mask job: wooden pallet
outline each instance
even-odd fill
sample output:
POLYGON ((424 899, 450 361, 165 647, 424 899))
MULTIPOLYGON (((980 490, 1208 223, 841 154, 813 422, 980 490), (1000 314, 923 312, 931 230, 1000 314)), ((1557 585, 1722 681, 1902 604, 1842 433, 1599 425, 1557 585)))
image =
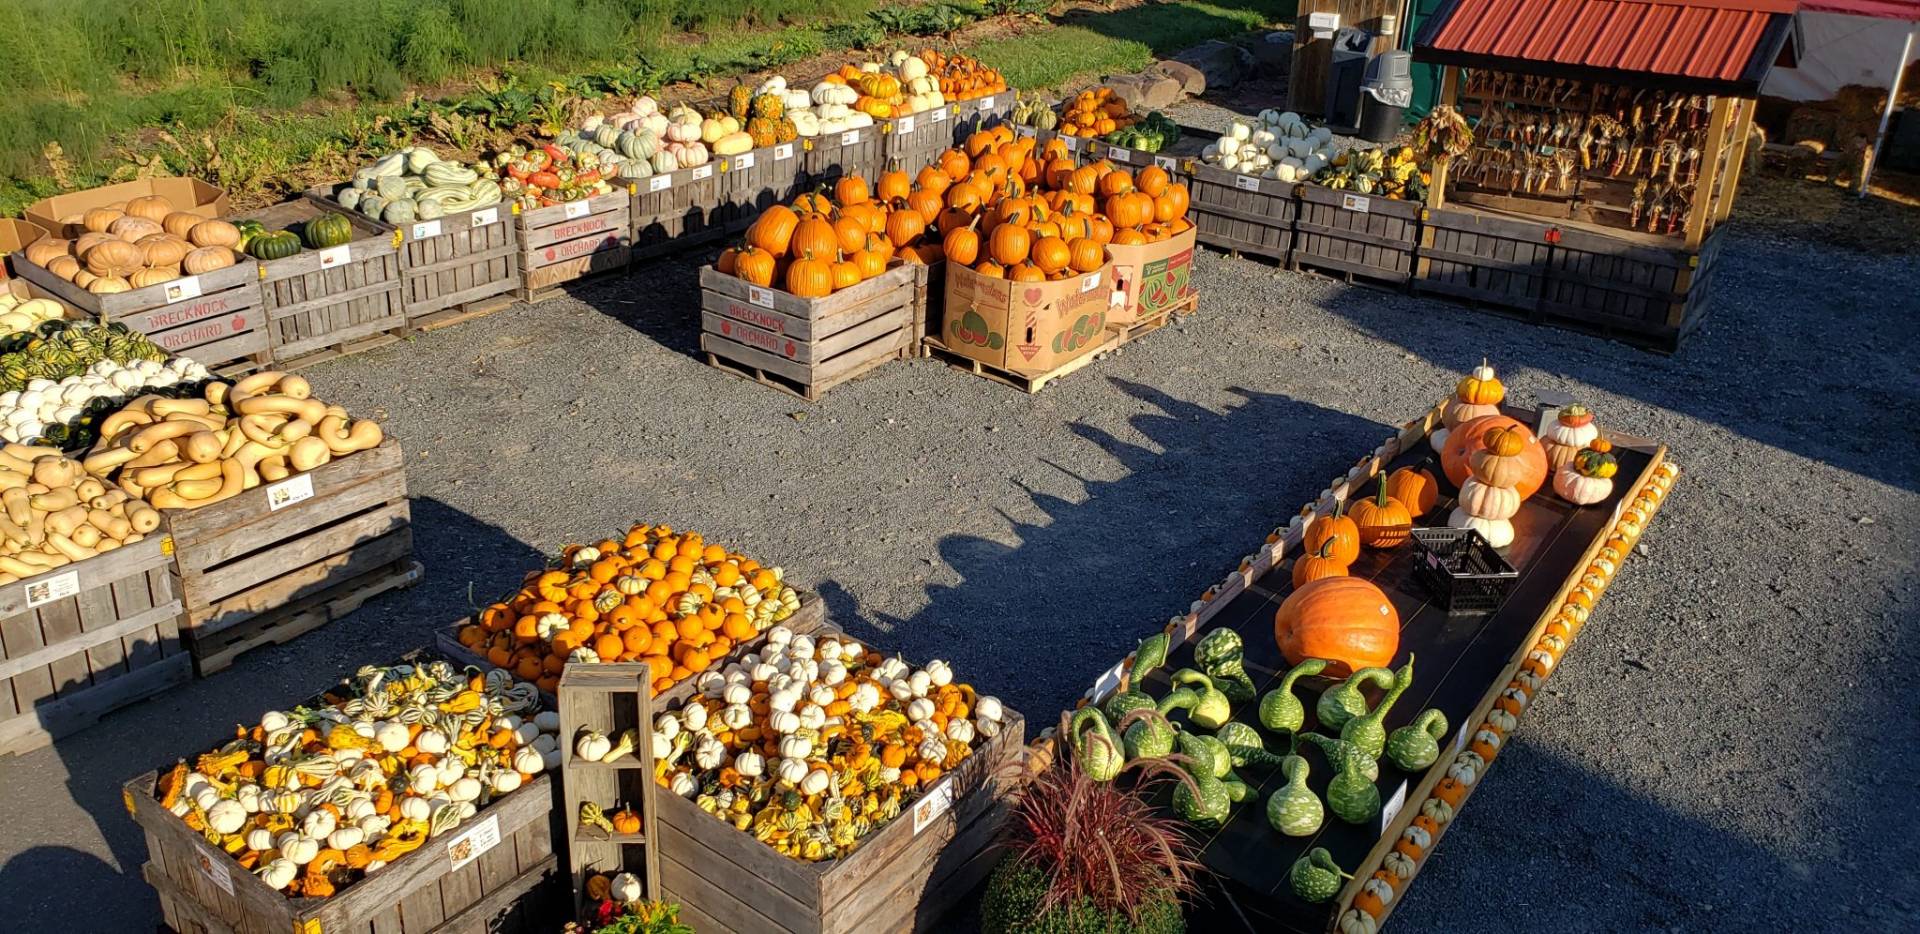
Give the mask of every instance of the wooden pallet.
POLYGON ((780 290, 757 287, 708 267, 702 269, 702 348, 710 363, 814 402, 829 389, 915 350, 914 322, 920 275, 915 266, 900 264, 879 276, 823 298, 802 299, 780 290))
POLYGON ((517 212, 513 217, 519 242, 519 265, 523 280, 514 295, 522 301, 537 302, 556 297, 562 284, 594 274, 627 267, 632 257, 633 229, 630 210, 634 190, 630 188, 578 201, 517 212))
POLYGON ((513 306, 518 301, 513 294, 502 294, 486 298, 467 301, 421 316, 409 318, 409 324, 419 333, 427 333, 492 315, 513 306))
POLYGON ((183 609, 171 575, 172 547, 165 537, 159 534, 27 580, 0 586, 0 754, 21 754, 89 726, 105 714, 190 680, 192 671, 178 634, 183 609))
POLYGON ((699 930, 811 934, 907 932, 931 928, 945 911, 970 894, 992 864, 990 849, 1007 812, 1009 792, 1023 748, 1025 724, 1020 714, 1008 709, 1004 728, 927 791, 915 798, 897 818, 871 833, 853 853, 841 859, 809 863, 791 859, 676 795, 657 795, 658 815, 650 825, 659 842, 663 896, 682 905, 683 919, 699 930))
MULTIPOLYGON (((274 934, 324 932, 397 932, 401 934, 466 934, 477 931, 518 934, 550 931, 558 909, 552 896, 561 889, 550 825, 556 780, 546 773, 493 802, 449 834, 439 836, 373 874, 344 887, 327 899, 292 899, 272 889, 158 803, 154 796, 159 771, 149 771, 125 784, 122 799, 144 833, 150 861, 142 872, 160 895, 166 923, 176 931, 215 934, 274 934), (467 857, 456 869, 455 853, 467 857)), ((221 741, 210 736, 206 749, 221 741)))
POLYGON ((158 347, 192 359, 212 369, 251 370, 270 365, 271 355, 259 264, 252 257, 242 257, 234 266, 122 293, 93 294, 20 256, 13 257, 19 275, 86 315, 117 323, 147 335, 158 347))
POLYGON ((421 572, 414 559, 402 450, 391 437, 375 448, 328 462, 319 468, 199 509, 163 511, 164 527, 173 537, 186 619, 182 631, 202 676, 227 668, 240 653, 256 646, 284 642, 355 609, 376 594, 417 582, 421 572), (292 500, 277 510, 272 504, 292 500))
POLYGON ((318 199, 300 198, 242 216, 273 230, 296 229, 325 213, 347 217, 354 231, 350 242, 329 250, 304 249, 288 258, 259 261, 263 311, 266 315, 269 347, 275 366, 306 365, 308 356, 375 336, 396 336, 405 329, 406 317, 401 298, 401 257, 392 228, 370 222, 364 217, 318 199))
POLYGON ((1402 286, 1412 280, 1423 210, 1422 204, 1305 184, 1297 186, 1299 204, 1290 265, 1332 272, 1351 282, 1360 279, 1402 286))
POLYGON ((1106 339, 1097 349, 1044 374, 1030 375, 989 365, 949 350, 937 336, 927 336, 922 343, 926 355, 946 362, 958 369, 968 371, 977 376, 1033 394, 1040 392, 1048 383, 1075 372, 1089 365, 1103 353, 1118 345, 1113 343, 1113 331, 1108 329, 1106 339))
POLYGON ((586 880, 595 873, 631 872, 642 880, 647 898, 659 898, 658 848, 651 826, 657 812, 651 738, 653 716, 651 667, 642 661, 566 666, 558 690, 562 763, 562 807, 559 817, 566 829, 565 865, 571 881, 575 917, 585 917, 591 906, 585 892, 586 880), (632 755, 612 763, 587 762, 575 759, 573 738, 586 728, 614 738, 630 727, 641 737, 632 755), (641 833, 611 835, 581 826, 578 816, 582 803, 598 803, 609 816, 622 805, 639 811, 642 821, 641 833))
POLYGON ((632 181, 633 192, 630 210, 634 233, 633 260, 640 260, 676 254, 719 241, 727 232, 721 209, 721 180, 714 165, 710 163, 632 181))

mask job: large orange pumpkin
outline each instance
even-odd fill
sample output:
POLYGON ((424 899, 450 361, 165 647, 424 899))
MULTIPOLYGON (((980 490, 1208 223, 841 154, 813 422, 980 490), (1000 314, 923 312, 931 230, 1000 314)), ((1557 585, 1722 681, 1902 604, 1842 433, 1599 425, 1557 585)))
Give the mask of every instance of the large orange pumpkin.
POLYGON ((1325 673, 1339 678, 1362 668, 1389 666, 1398 648, 1400 621, 1397 611, 1380 588, 1362 578, 1339 576, 1308 581, 1289 595, 1275 615, 1275 638, 1290 666, 1309 658, 1322 658, 1332 663, 1325 673))
POLYGON ((1547 481, 1547 457, 1543 447, 1530 429, 1521 422, 1503 415, 1490 415, 1474 419, 1459 426, 1448 434, 1441 456, 1443 470, 1451 483, 1458 488, 1470 475, 1472 453, 1482 448, 1484 435, 1497 428, 1514 428, 1525 442, 1520 455, 1525 465, 1525 473, 1515 487, 1523 500, 1531 496, 1547 481))

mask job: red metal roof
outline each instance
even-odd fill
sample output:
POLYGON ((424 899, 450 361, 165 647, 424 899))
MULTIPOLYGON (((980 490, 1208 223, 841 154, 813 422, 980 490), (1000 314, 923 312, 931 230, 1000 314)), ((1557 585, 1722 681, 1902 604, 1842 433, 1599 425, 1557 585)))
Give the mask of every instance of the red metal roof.
POLYGON ((1420 59, 1472 66, 1470 59, 1504 60, 1511 65, 1535 64, 1587 72, 1607 71, 1756 86, 1779 49, 1799 0, 1454 0, 1429 20, 1417 42, 1420 59))

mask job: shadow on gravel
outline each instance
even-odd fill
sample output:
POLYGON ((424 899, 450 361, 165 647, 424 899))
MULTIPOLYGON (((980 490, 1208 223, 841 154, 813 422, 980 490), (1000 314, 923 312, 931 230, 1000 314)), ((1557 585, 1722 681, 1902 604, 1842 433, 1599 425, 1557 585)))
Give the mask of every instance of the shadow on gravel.
POLYGON ((1150 386, 1110 378, 1113 385, 1151 410, 1126 419, 1141 438, 1125 438, 1081 421, 1069 427, 1125 469, 1117 480, 1090 479, 1053 464, 1066 479, 1052 488, 1079 486, 1078 496, 1024 487, 1043 521, 1006 516, 1012 544, 972 535, 951 534, 939 542, 940 555, 962 582, 927 587, 928 604, 911 618, 867 617, 850 595, 822 587, 833 618, 857 636, 876 639, 918 661, 937 656, 997 682, 981 684, 1029 716, 1029 730, 1042 729, 1111 663, 1226 572, 1235 559, 1321 487, 1328 466, 1288 462, 1295 451, 1370 450, 1390 430, 1384 425, 1277 394, 1242 388, 1229 389, 1245 401, 1221 412, 1172 397, 1150 386))
POLYGON ((1727 232, 1707 317, 1677 353, 1667 357, 1558 327, 1536 325, 1440 299, 1414 297, 1358 287, 1336 288, 1320 306, 1366 332, 1447 369, 1464 373, 1487 356, 1512 386, 1523 367, 1585 383, 1720 426, 1746 438, 1909 491, 1920 491, 1920 470, 1903 458, 1887 456, 1885 441, 1889 429, 1913 442, 1913 428, 1896 414, 1920 411, 1920 346, 1904 338, 1920 305, 1889 283, 1911 281, 1911 257, 1870 255, 1841 249, 1809 251, 1808 246, 1727 232))
POLYGON ((626 275, 591 281, 569 290, 573 296, 603 314, 635 330, 669 350, 701 359, 699 345, 701 296, 698 270, 718 256, 713 250, 696 252, 645 262, 626 275))
POLYGON ((485 603, 543 561, 541 554, 499 528, 432 498, 411 500, 416 559, 427 569, 424 579, 410 590, 382 595, 350 615, 283 645, 259 649, 242 656, 232 668, 106 717, 98 725, 21 756, 0 759, 0 826, 31 839, 37 826, 81 828, 91 821, 111 852, 112 864, 66 845, 30 847, 0 867, 0 903, 6 910, 5 932, 149 930, 159 914, 157 899, 139 873, 147 855, 142 833, 122 803, 122 785, 132 777, 210 748, 239 723, 255 721, 266 710, 300 702, 363 665, 389 662, 432 641, 434 629, 449 625, 470 601, 485 603), (63 779, 73 804, 63 801, 57 786, 63 779), (47 817, 68 806, 82 813, 47 817))

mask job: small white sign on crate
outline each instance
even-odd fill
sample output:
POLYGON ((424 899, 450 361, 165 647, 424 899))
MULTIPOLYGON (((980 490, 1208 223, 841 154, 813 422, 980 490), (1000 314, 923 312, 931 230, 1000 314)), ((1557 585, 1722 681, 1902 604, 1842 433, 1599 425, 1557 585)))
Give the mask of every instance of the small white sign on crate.
POLYGON ((1080 288, 1081 293, 1092 291, 1100 285, 1102 278, 1101 273, 1095 272, 1087 276, 1082 282, 1080 288))
POLYGON ((948 118, 948 111, 944 106, 933 110, 929 116, 930 122, 937 123, 944 123, 948 118))
POLYGON ((318 251, 320 269, 326 269, 346 265, 351 262, 351 247, 347 244, 336 246, 318 251))
POLYGON ((776 162, 788 160, 793 157, 793 143, 784 143, 774 146, 774 158, 776 162))
POLYGON ((694 180, 702 180, 713 177, 714 172, 714 167, 711 162, 692 168, 691 177, 694 180))
POLYGON ((489 207, 471 212, 469 219, 471 228, 476 228, 493 225, 499 221, 499 212, 497 207, 489 207))
POLYGON ((1260 178, 1253 176, 1241 174, 1236 176, 1235 181, 1235 187, 1240 190, 1249 191, 1258 191, 1260 184, 1260 178))
POLYGON ((1153 164, 1171 173, 1177 171, 1177 164, 1176 160, 1170 157, 1160 156, 1153 156, 1153 164))
POLYGON ((451 871, 457 871, 474 861, 501 842, 501 836, 498 815, 492 815, 447 840, 446 847, 451 871))
POLYGON ((771 289, 758 286, 749 286, 749 301, 753 304, 768 308, 772 308, 774 304, 774 296, 771 289))
POLYGON ((31 583, 26 588, 27 605, 29 609, 58 600, 77 595, 80 589, 77 571, 68 571, 61 574, 31 583))
POLYGON ((938 786, 913 805, 913 828, 916 836, 952 807, 954 781, 950 778, 938 784, 938 786))
POLYGON ((1115 146, 1109 149, 1110 158, 1122 161, 1128 161, 1131 157, 1131 151, 1125 148, 1115 146))
POLYGON ((734 170, 743 170, 752 168, 756 163, 756 155, 753 153, 742 153, 734 158, 731 168, 734 170))
POLYGON ((590 213, 590 202, 586 198, 568 202, 564 206, 564 215, 566 219, 574 219, 585 216, 590 213))
POLYGON ((1370 213, 1370 198, 1361 195, 1351 194, 1343 194, 1342 199, 1342 209, 1359 213, 1370 213))
POLYGON ((989 96, 979 99, 978 108, 979 112, 985 112, 991 110, 994 106, 996 98, 992 96, 989 96))
POLYGON ((200 874, 230 896, 234 893, 230 869, 216 857, 206 853, 195 853, 193 857, 200 874))
POLYGON ((670 174, 664 173, 650 176, 648 180, 648 189, 649 193, 659 192, 670 187, 672 183, 670 174))
POLYGON ((441 220, 435 219, 414 224, 409 231, 409 239, 417 241, 427 239, 439 235, 442 231, 441 220))
POLYGON ((896 133, 910 133, 914 131, 916 124, 914 116, 902 116, 896 122, 896 133))
POLYGON ((162 284, 165 303, 170 304, 199 297, 203 294, 202 287, 198 276, 187 276, 162 284))
POLYGON ((1386 800, 1381 809, 1380 831, 1384 834, 1399 812, 1405 805, 1408 787, 1407 782, 1402 780, 1391 797, 1386 800))
POLYGON ((860 132, 857 130, 850 130, 842 133, 840 137, 841 145, 845 146, 854 145, 860 141, 860 132))
POLYGON ((1100 703, 1120 686, 1122 676, 1127 666, 1127 660, 1123 658, 1111 668, 1104 672, 1096 679, 1090 698, 1094 703, 1100 703))
POLYGON ((270 511, 276 511, 313 498, 314 492, 311 473, 303 473, 267 486, 267 498, 270 511))

